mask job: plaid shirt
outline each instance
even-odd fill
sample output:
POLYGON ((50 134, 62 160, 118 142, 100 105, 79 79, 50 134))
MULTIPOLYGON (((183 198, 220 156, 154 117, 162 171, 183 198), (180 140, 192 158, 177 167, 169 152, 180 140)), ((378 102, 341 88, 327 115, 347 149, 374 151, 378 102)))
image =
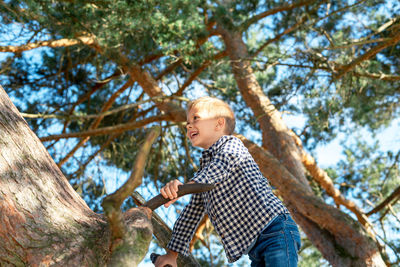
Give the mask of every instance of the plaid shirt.
POLYGON ((172 250, 188 256, 189 244, 199 223, 206 211, 216 231, 220 237, 229 262, 233 262, 239 259, 255 241, 260 233, 274 217, 280 214, 289 213, 280 200, 274 195, 268 182, 263 176, 254 160, 240 139, 233 136, 223 136, 209 148, 203 151, 200 163, 200 169, 192 180, 199 183, 207 183, 217 185, 214 189, 208 192, 193 194, 189 203, 181 213, 174 226, 171 240, 167 247, 172 250))

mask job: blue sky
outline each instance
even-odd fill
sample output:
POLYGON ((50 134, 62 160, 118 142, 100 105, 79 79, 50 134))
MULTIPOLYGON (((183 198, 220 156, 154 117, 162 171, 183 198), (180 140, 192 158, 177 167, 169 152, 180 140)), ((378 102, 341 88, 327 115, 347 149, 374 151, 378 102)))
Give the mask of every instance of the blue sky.
MULTIPOLYGON (((328 167, 336 164, 340 160, 344 158, 343 151, 342 142, 351 143, 355 141, 358 135, 349 136, 344 134, 339 134, 337 138, 326 144, 318 144, 315 153, 315 157, 320 167, 328 167)), ((396 152, 400 149, 400 119, 397 118, 392 122, 390 126, 380 131, 378 131, 377 138, 381 147, 381 150, 386 151, 390 150, 396 152)), ((106 176, 112 179, 106 179, 109 181, 106 186, 108 193, 112 192, 124 182, 126 178, 126 174, 119 172, 114 172, 108 176, 108 172, 106 176)), ((283 115, 283 119, 289 127, 303 128, 306 122, 305 119, 299 116, 295 116, 283 115)), ((160 208, 157 212, 162 216, 171 227, 176 219, 174 207, 169 209, 160 208)), ((147 198, 155 195, 159 192, 145 188, 140 188, 139 191, 147 198)), ((359 134, 369 142, 373 142, 373 139, 370 133, 365 129, 360 129, 359 134)), ((39 49, 23 53, 27 56, 37 57, 39 49)), ((146 260, 138 266, 141 267, 154 266, 146 260)), ((0 61, 4 59, 7 53, 0 53, 0 61)), ((155 250, 159 251, 152 245, 149 251, 150 254, 155 250)), ((12 36, 8 36, 10 40, 13 40, 12 36)), ((145 258, 149 259, 149 254, 145 258)))

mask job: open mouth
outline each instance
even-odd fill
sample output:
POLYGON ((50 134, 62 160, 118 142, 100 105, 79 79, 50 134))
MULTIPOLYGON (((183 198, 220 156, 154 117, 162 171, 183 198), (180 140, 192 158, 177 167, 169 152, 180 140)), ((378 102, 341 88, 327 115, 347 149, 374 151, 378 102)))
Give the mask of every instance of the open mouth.
POLYGON ((190 138, 192 138, 198 135, 198 132, 194 132, 190 133, 190 138))

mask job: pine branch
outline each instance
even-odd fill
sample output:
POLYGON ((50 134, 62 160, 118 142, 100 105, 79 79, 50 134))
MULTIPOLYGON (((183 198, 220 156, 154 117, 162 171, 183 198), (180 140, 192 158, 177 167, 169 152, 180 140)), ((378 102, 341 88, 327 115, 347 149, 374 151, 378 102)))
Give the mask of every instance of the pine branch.
MULTIPOLYGON (((134 79, 130 78, 121 88, 112 94, 112 95, 103 106, 100 112, 101 113, 103 113, 107 111, 112 105, 119 96, 134 83, 134 79)), ((56 164, 60 167, 81 147, 90 139, 90 134, 83 139, 78 142, 73 149, 69 151, 67 155, 56 164)), ((101 121, 103 120, 104 116, 100 115, 102 116, 97 117, 95 121, 93 121, 91 125, 89 127, 89 131, 97 128, 101 121)))
POLYGON ((381 44, 376 46, 373 48, 369 50, 364 54, 357 58, 347 65, 341 67, 336 71, 338 71, 336 75, 334 75, 334 79, 339 79, 348 72, 352 70, 359 64, 364 61, 369 59, 384 49, 390 46, 392 46, 396 44, 400 41, 400 31, 397 31, 395 35, 387 41, 381 44))
POLYGON ((325 190, 328 195, 332 197, 337 205, 343 205, 355 214, 359 222, 373 235, 372 231, 373 227, 369 221, 367 217, 357 205, 352 201, 345 198, 337 188, 336 189, 332 180, 329 176, 323 169, 319 168, 314 158, 305 151, 304 150, 300 139, 292 130, 291 133, 292 137, 297 145, 301 149, 302 155, 302 162, 305 167, 310 173, 313 179, 325 190))
POLYGON ((287 4, 271 9, 256 15, 244 22, 242 28, 245 30, 251 26, 251 25, 268 16, 273 15, 277 13, 291 10, 302 6, 309 5, 317 1, 313 0, 307 0, 305 1, 300 1, 296 3, 291 4, 287 4))
POLYGON ((398 75, 393 75, 381 73, 377 73, 361 72, 363 73, 357 72, 353 72, 353 75, 359 77, 366 77, 371 79, 375 79, 387 81, 398 81, 400 80, 400 76, 398 75))
POLYGON ((173 119, 169 115, 163 114, 165 115, 159 115, 150 117, 142 120, 124 124, 120 124, 112 126, 94 129, 91 129, 86 131, 73 133, 59 134, 42 137, 39 139, 43 142, 54 140, 57 140, 65 138, 78 138, 95 136, 119 133, 139 128, 151 123, 161 121, 170 121, 173 119))
POLYGON ((398 201, 400 198, 400 186, 391 193, 386 199, 377 206, 370 211, 365 214, 368 216, 369 216, 378 212, 387 206, 390 205, 393 200, 396 201, 398 201))
POLYGON ((68 174, 68 179, 70 180, 79 176, 86 168, 89 163, 100 153, 115 139, 123 133, 116 133, 118 134, 113 134, 108 137, 107 141, 102 144, 100 148, 89 157, 85 162, 86 163, 81 164, 79 167, 73 174, 69 175, 68 174))
POLYGON ((107 84, 115 78, 120 76, 124 73, 119 69, 117 69, 114 73, 105 79, 101 81, 96 82, 94 86, 84 95, 80 98, 79 98, 77 102, 74 103, 70 110, 69 115, 71 115, 74 111, 76 107, 85 101, 90 98, 90 96, 94 94, 97 90, 101 89, 103 86, 107 84))
POLYGON ((273 38, 268 40, 257 49, 251 56, 251 58, 253 58, 257 56, 262 50, 270 44, 274 42, 279 40, 281 37, 290 33, 297 29, 305 22, 307 17, 305 16, 303 16, 296 24, 277 35, 273 38))
POLYGON ((372 39, 359 41, 355 41, 350 43, 346 43, 344 44, 327 47, 324 49, 331 50, 341 49, 350 48, 356 46, 365 45, 363 44, 380 43, 385 42, 391 40, 391 38, 380 38, 378 39, 372 39))
MULTIPOLYGON (((151 97, 164 97, 166 96, 162 90, 157 84, 157 80, 153 78, 149 72, 142 70, 140 66, 134 66, 131 67, 129 72, 132 76, 138 83, 146 93, 148 95, 151 97)), ((157 105, 158 109, 168 114, 176 121, 186 121, 185 113, 180 112, 181 108, 174 103, 168 100, 163 101, 154 103, 157 105)))
POLYGON ((226 51, 222 51, 213 56, 215 57, 211 60, 206 60, 199 68, 194 71, 191 75, 178 90, 174 95, 181 96, 186 88, 212 63, 212 60, 217 60, 221 59, 226 56, 227 56, 227 52, 226 51))
POLYGON ((134 108, 149 102, 153 102, 162 101, 166 99, 176 99, 182 101, 188 101, 187 98, 171 95, 173 96, 157 97, 146 100, 140 101, 134 103, 123 105, 119 107, 102 113, 96 114, 80 115, 74 114, 70 115, 56 114, 36 114, 20 113, 24 118, 37 119, 50 119, 54 118, 61 119, 85 120, 94 119, 101 117, 106 117, 125 110, 134 108))
POLYGON ((93 36, 81 36, 76 39, 72 39, 64 38, 59 40, 55 40, 41 41, 34 43, 30 43, 18 46, 0 46, 0 52, 4 52, 19 53, 41 47, 48 47, 52 48, 63 47, 67 47, 82 44, 89 46, 95 49, 96 51, 101 52, 102 50, 93 36))

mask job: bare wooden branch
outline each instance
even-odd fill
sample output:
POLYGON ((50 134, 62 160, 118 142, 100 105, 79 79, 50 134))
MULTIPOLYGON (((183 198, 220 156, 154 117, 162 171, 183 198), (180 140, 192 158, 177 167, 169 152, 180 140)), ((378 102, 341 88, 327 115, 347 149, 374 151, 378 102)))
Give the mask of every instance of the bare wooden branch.
MULTIPOLYGON (((94 93, 100 89, 105 85, 115 78, 118 77, 124 73, 121 69, 117 69, 113 74, 109 76, 105 79, 101 81, 96 82, 88 92, 81 97, 73 104, 68 113, 68 115, 72 115, 76 107, 91 97, 94 93)), ((69 125, 70 121, 66 120, 64 123, 62 133, 65 133, 68 125, 69 125)))
MULTIPOLYGON (((120 136, 123 132, 119 132, 121 133, 116 133, 112 134, 108 137, 107 141, 103 143, 101 147, 87 159, 85 163, 79 167, 79 169, 74 172, 70 177, 75 177, 81 173, 86 167, 96 156, 98 154, 103 150, 116 138, 120 136)), ((140 116, 142 116, 137 113, 129 119, 128 123, 132 123, 133 122, 140 116)))
POLYGON ((350 43, 343 44, 337 45, 332 45, 328 47, 327 47, 324 49, 331 50, 335 50, 339 49, 350 48, 356 46, 367 44, 376 43, 381 43, 390 40, 390 38, 380 38, 378 39, 371 39, 367 40, 357 41, 350 43))
POLYGON ((352 47, 358 45, 373 43, 388 41, 391 38, 381 38, 369 39, 375 35, 379 34, 391 26, 399 20, 400 20, 399 18, 395 18, 391 19, 382 25, 375 31, 371 34, 362 38, 352 40, 347 43, 339 45, 330 45, 332 46, 325 49, 339 49, 352 47))
MULTIPOLYGON (((387 81, 396 81, 400 80, 400 76, 398 75, 394 75, 381 73, 377 73, 361 72, 354 71, 351 73, 355 76, 360 77, 364 77, 372 79, 377 79, 387 81)), ((270 62, 257 59, 255 59, 249 58, 248 60, 264 63, 269 65, 267 66, 274 66, 274 65, 291 67, 292 68, 302 68, 316 70, 327 71, 331 71, 331 69, 326 67, 320 66, 303 65, 295 64, 288 64, 275 61, 276 62, 270 62)))
POLYGON ((118 134, 113 134, 108 137, 107 141, 103 143, 99 149, 95 152, 81 165, 79 167, 72 175, 69 175, 69 180, 78 176, 84 171, 89 163, 101 152, 116 138, 122 134, 120 133, 116 133, 118 134))
MULTIPOLYGON (((216 185, 211 184, 190 183, 178 186, 178 193, 177 191, 178 197, 180 197, 189 194, 205 192, 212 190, 215 186, 216 185)), ((170 201, 170 199, 165 198, 160 194, 147 201, 144 205, 142 206, 147 207, 153 210, 154 210, 170 201)))

